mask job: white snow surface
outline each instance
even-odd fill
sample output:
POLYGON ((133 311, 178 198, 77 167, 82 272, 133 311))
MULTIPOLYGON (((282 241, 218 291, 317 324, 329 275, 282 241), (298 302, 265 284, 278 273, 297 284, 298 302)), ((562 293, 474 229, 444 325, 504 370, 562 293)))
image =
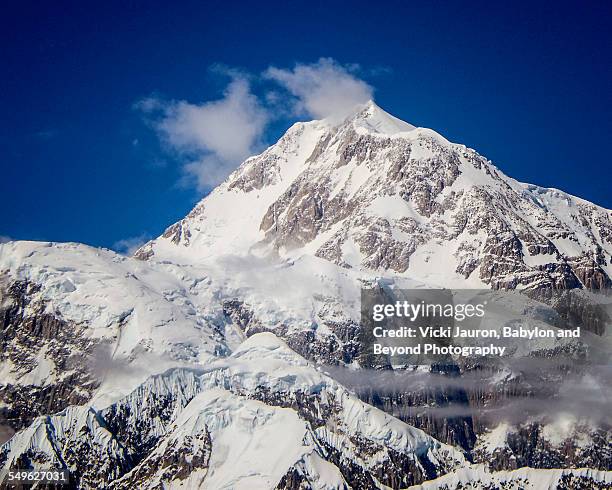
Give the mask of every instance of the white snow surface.
POLYGON ((612 484, 612 472, 582 468, 576 469, 538 469, 526 467, 511 471, 490 472, 484 465, 471 465, 433 480, 427 481, 420 485, 409 487, 410 490, 441 490, 461 488, 465 490, 477 490, 483 488, 502 488, 508 490, 556 490, 561 479, 564 475, 590 478, 601 484, 612 484))

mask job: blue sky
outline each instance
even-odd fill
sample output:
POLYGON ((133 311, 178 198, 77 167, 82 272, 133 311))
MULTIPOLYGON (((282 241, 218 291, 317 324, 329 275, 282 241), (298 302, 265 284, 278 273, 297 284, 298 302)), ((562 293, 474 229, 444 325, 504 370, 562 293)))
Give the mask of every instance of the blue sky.
POLYGON ((159 235, 165 227, 184 216, 206 191, 206 174, 217 164, 224 173, 245 152, 274 142, 293 121, 317 113, 312 107, 298 112, 287 110, 295 67, 320 67, 320 58, 331 58, 332 69, 371 89, 379 106, 410 123, 435 129, 449 139, 477 149, 508 174, 520 180, 562 189, 612 209, 612 195, 609 189, 612 94, 611 8, 604 2, 514 3, 510 2, 309 2, 181 2, 181 6, 152 2, 25 2, 4 8, 1 22, 2 56, 0 140, 1 192, 0 236, 22 239, 69 241, 126 249, 144 238, 159 235), (225 109, 206 102, 231 98, 254 125, 238 126, 250 132, 237 148, 213 142, 206 130, 225 109), (197 133, 181 132, 181 124, 191 113, 202 125, 197 133), (208 166, 188 167, 194 160, 208 166))

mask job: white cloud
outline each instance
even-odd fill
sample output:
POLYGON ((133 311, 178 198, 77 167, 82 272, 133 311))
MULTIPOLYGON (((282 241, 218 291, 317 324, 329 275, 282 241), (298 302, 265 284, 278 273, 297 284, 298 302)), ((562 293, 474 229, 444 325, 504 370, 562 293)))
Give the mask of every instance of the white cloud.
POLYGON ((147 242, 151 238, 146 234, 141 234, 141 235, 130 237, 116 241, 111 248, 122 254, 130 256, 134 254, 139 248, 147 242))
POLYGON ((251 93, 249 84, 246 78, 235 75, 224 92, 223 98, 199 104, 194 104, 184 101, 164 102, 154 98, 143 99, 137 106, 142 111, 154 117, 154 125, 166 144, 189 162, 184 165, 186 175, 195 178, 199 190, 204 190, 219 183, 246 158, 256 152, 260 147, 262 133, 268 120, 268 113, 262 106, 256 96, 251 93))
POLYGON ((11 237, 4 235, 0 235, 0 244, 9 242, 13 240, 11 237))
POLYGON ((264 77, 274 80, 285 88, 297 98, 296 107, 297 112, 305 113, 317 119, 328 118, 334 121, 340 121, 352 112, 356 105, 365 103, 373 98, 373 88, 364 81, 356 77, 353 72, 358 68, 355 64, 345 67, 330 58, 321 58, 318 62, 310 64, 303 64, 299 63, 291 70, 270 67, 264 73, 264 77))
POLYGON ((168 101, 155 96, 140 100, 135 106, 146 118, 157 132, 166 147, 178 155, 184 175, 179 183, 192 185, 196 184, 200 191, 206 191, 221 182, 246 158, 262 150, 264 131, 271 119, 292 119, 298 114, 320 119, 325 118, 337 123, 352 112, 356 106, 372 99, 373 88, 354 74, 361 69, 356 65, 342 65, 330 58, 322 58, 314 64, 297 63, 292 70, 270 67, 259 77, 221 65, 211 67, 212 72, 225 76, 229 76, 231 80, 220 99, 196 104, 186 101, 168 101), (268 81, 266 96, 259 98, 251 91, 249 80, 268 81), (271 81, 275 86, 269 87, 271 81))

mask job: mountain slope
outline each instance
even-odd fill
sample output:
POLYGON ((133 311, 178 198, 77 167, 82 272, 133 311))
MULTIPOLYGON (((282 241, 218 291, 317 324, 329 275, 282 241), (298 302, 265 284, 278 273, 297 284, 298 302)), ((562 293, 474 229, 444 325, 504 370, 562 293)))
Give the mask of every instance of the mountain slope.
POLYGON ((282 258, 294 259, 305 255, 319 256, 343 267, 402 275, 433 285, 483 286, 496 288, 537 287, 571 288, 576 287, 602 288, 611 286, 612 212, 562 192, 520 183, 506 176, 484 158, 462 145, 452 144, 433 131, 399 124, 372 102, 342 124, 334 127, 325 121, 294 124, 278 142, 259 156, 250 158, 220 186, 198 204, 186 218, 167 229, 163 236, 138 250, 136 257, 189 262, 221 256, 276 253, 282 258))
POLYGON ((516 470, 491 473, 481 466, 463 469, 435 480, 411 487, 410 490, 428 490, 451 489, 476 490, 484 488, 491 490, 566 490, 575 489, 606 490, 612 487, 612 472, 605 472, 587 469, 559 470, 545 470, 529 468, 523 468, 516 470))
POLYGON ((318 371, 270 333, 251 336, 232 356, 195 370, 175 369, 149 379, 126 397, 99 411, 79 407, 68 409, 52 417, 41 417, 5 445, 1 456, 5 469, 19 462, 39 467, 51 463, 69 467, 82 487, 113 483, 112 488, 153 488, 163 481, 165 485, 210 488, 255 488, 292 487, 296 481, 311 488, 373 488, 385 484, 405 486, 431 478, 465 464, 462 453, 360 401, 341 386, 318 371), (108 467, 93 463, 102 459, 108 467))

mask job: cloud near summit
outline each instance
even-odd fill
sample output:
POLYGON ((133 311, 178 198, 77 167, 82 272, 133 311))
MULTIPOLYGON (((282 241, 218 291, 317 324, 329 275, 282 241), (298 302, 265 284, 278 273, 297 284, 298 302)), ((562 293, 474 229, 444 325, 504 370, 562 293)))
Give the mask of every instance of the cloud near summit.
POLYGON ((305 114, 318 119, 329 118, 335 121, 341 121, 353 111, 356 105, 363 104, 373 98, 373 88, 354 74, 356 66, 345 67, 330 58, 321 58, 318 62, 310 64, 297 63, 292 70, 270 67, 264 73, 264 77, 273 80, 281 85, 296 97, 296 109, 298 114, 305 114))
POLYGON ((155 98, 144 99, 137 104, 137 108, 147 115, 165 146, 177 154, 183 165, 183 171, 188 180, 195 182, 198 189, 203 191, 221 182, 239 163, 258 150, 261 146, 261 138, 269 117, 268 111, 261 105, 259 100, 251 91, 247 79, 240 77, 233 77, 220 99, 197 104, 184 101, 165 101, 155 98))
POLYGON ((291 69, 269 67, 262 73, 256 76, 229 69, 222 71, 231 78, 220 99, 194 103, 183 100, 165 100, 155 97, 145 98, 135 104, 135 108, 141 112, 157 133, 165 148, 176 155, 182 166, 183 181, 195 184, 198 189, 203 192, 222 182, 242 161, 263 149, 265 131, 270 121, 281 118, 280 114, 287 115, 286 100, 291 102, 290 118, 305 116, 316 119, 326 118, 335 123, 339 122, 352 112, 358 104, 362 104, 373 98, 373 88, 356 76, 358 65, 343 66, 331 58, 322 58, 313 64, 298 63, 291 69), (260 97, 253 92, 251 80, 264 86, 264 95, 260 97), (284 110, 279 110, 279 100, 283 100, 284 110), (277 91, 288 92, 282 97, 277 91), (271 83, 276 90, 268 88, 271 83))

